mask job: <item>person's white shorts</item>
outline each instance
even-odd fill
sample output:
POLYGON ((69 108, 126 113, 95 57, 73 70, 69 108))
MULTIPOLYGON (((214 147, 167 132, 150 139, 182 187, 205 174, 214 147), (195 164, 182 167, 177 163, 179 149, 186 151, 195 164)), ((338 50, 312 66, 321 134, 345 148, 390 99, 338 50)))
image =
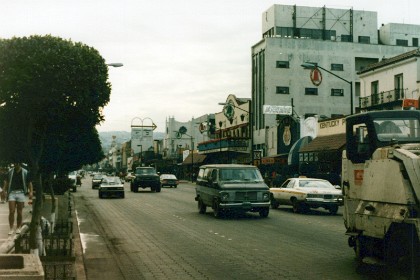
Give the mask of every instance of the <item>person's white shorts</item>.
POLYGON ((12 191, 8 196, 8 201, 25 202, 26 202, 26 197, 24 193, 24 192, 19 191, 19 192, 12 191))

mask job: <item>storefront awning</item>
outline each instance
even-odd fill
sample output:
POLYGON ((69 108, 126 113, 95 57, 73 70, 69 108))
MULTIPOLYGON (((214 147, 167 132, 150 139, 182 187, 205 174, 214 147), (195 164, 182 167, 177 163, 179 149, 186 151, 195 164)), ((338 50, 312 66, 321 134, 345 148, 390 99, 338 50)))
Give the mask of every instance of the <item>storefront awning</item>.
POLYGON ((299 153, 305 152, 326 151, 339 150, 343 148, 346 143, 346 135, 347 134, 343 133, 341 134, 337 134, 321 136, 317 137, 307 145, 300 148, 299 153))
POLYGON ((312 141, 312 137, 310 136, 305 136, 296 141, 291 148, 288 157, 288 165, 298 165, 299 163, 299 152, 301 148, 306 146, 312 141))
POLYGON ((191 165, 193 161, 194 164, 203 163, 206 158, 206 155, 200 154, 198 154, 194 153, 193 155, 191 154, 190 153, 182 163, 182 165, 191 165))

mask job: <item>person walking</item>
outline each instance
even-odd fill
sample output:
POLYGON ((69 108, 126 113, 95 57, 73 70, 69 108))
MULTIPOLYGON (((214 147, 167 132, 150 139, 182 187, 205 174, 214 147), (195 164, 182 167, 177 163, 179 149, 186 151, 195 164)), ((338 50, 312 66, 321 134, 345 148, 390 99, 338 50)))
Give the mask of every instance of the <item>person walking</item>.
POLYGON ((20 235, 23 218, 23 208, 26 201, 26 194, 29 194, 29 199, 32 199, 33 193, 33 185, 27 170, 23 168, 20 163, 15 163, 14 166, 8 173, 4 180, 3 189, 6 193, 8 199, 9 207, 9 224, 10 228, 9 235, 12 235, 14 232, 14 226, 15 212, 17 212, 17 216, 16 233, 20 235))

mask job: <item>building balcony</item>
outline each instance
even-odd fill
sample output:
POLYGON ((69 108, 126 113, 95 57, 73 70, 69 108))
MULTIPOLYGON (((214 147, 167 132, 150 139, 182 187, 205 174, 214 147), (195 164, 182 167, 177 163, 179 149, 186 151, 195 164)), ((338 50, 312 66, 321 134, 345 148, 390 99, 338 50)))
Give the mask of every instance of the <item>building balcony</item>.
POLYGON ((402 101, 406 98, 406 94, 407 89, 395 89, 389 91, 372 94, 371 96, 361 97, 359 99, 359 106, 361 110, 368 110, 381 109, 390 108, 391 109, 396 106, 402 106, 402 101))
POLYGON ((209 140, 204 142, 198 143, 198 150, 200 154, 212 153, 224 151, 239 152, 245 153, 249 153, 250 142, 250 138, 234 137, 226 137, 228 138, 215 139, 209 140))

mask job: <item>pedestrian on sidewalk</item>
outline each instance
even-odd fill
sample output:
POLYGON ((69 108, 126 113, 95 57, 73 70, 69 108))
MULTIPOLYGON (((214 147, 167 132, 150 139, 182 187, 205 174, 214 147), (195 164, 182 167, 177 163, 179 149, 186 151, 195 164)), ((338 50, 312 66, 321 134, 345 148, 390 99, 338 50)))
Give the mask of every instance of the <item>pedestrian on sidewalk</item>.
POLYGON ((14 166, 8 173, 4 180, 3 189, 6 193, 9 205, 9 224, 10 228, 9 235, 12 235, 14 232, 14 228, 15 212, 17 212, 17 222, 16 233, 19 234, 20 233, 23 220, 23 208, 26 201, 26 194, 29 194, 29 199, 32 199, 33 193, 33 185, 27 170, 23 168, 20 163, 15 163, 14 166))
MULTIPOLYGON (((0 170, 0 182, 3 182, 7 175, 7 169, 2 167, 0 170)), ((0 203, 4 204, 6 201, 6 197, 5 192, 1 186, 0 187, 0 203)))

